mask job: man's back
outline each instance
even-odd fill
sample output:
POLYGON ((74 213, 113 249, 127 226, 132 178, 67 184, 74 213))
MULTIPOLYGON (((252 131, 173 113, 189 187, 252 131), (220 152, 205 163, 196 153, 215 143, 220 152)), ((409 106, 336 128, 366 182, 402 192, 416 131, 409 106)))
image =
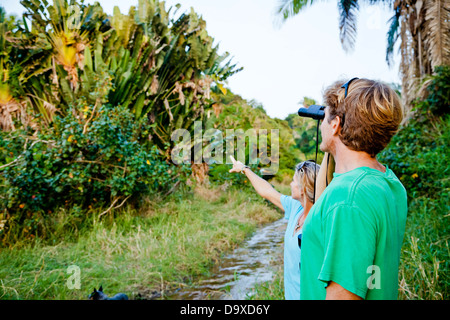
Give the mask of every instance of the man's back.
POLYGON ((385 173, 366 167, 361 167, 342 174, 337 174, 312 209, 305 222, 303 233, 301 265, 301 299, 324 299, 326 295, 326 286, 330 280, 337 283, 345 289, 365 299, 396 299, 398 288, 398 267, 406 220, 407 206, 406 190, 392 171, 387 169, 385 173))

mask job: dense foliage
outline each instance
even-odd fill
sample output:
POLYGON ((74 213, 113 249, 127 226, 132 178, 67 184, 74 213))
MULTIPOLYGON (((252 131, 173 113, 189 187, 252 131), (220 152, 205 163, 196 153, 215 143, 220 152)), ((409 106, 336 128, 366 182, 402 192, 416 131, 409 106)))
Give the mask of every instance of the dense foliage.
POLYGON ((166 194, 191 173, 188 165, 175 166, 170 160, 171 133, 180 127, 192 131, 194 121, 206 122, 205 113, 212 106, 211 87, 223 88, 222 82, 239 70, 228 58, 228 53, 219 56, 217 46, 207 32, 205 21, 193 11, 177 14, 178 7, 166 9, 164 3, 157 0, 139 0, 137 7, 130 7, 129 14, 122 14, 116 6, 112 16, 106 14, 98 3, 86 4, 82 1, 54 0, 52 4, 45 0, 22 0, 22 4, 26 10, 22 18, 8 16, 0 6, 0 238, 16 228, 23 228, 29 233, 38 232, 44 218, 62 207, 86 210, 98 207, 109 210, 121 206, 127 201, 136 204, 143 194, 166 194))
POLYGON ((144 121, 135 121, 133 115, 123 107, 113 108, 102 106, 98 111, 98 116, 90 122, 83 134, 84 125, 77 120, 75 109, 64 118, 57 116, 51 128, 44 133, 40 133, 32 139, 27 136, 27 132, 20 130, 14 133, 2 132, 0 152, 2 162, 11 163, 15 157, 17 163, 4 168, 2 174, 5 179, 2 196, 10 212, 22 209, 32 211, 43 210, 48 211, 62 204, 71 205, 80 204, 108 203, 111 199, 127 197, 148 190, 163 190, 170 186, 169 182, 175 174, 174 166, 162 160, 156 147, 148 148, 140 143, 147 138, 145 134, 150 129, 144 121), (25 150, 20 150, 21 145, 25 150))
MULTIPOLYGON (((252 170, 264 178, 268 179, 274 177, 280 181, 284 179, 291 181, 294 171, 295 165, 302 160, 305 156, 299 149, 294 138, 303 128, 289 125, 289 121, 269 117, 266 113, 262 105, 254 101, 248 101, 228 90, 226 93, 220 92, 215 92, 216 102, 213 107, 213 111, 207 120, 206 124, 206 128, 213 128, 221 131, 225 137, 235 139, 234 136, 226 136, 226 129, 242 129, 244 133, 248 130, 251 129, 256 131, 259 142, 264 139, 267 145, 267 150, 263 150, 259 143, 258 153, 258 163, 251 165, 252 170), (272 136, 272 129, 278 130, 278 153, 271 148, 274 140, 277 136, 272 136), (261 129, 267 130, 267 135, 266 137, 261 129), (277 160, 277 165, 271 162, 277 160), (266 170, 265 174, 260 170, 266 170)), ((241 185, 247 183, 245 175, 229 174, 230 165, 225 163, 230 161, 224 158, 222 164, 212 164, 210 171, 210 180, 219 182, 228 181, 233 181, 241 185)), ((245 152, 246 163, 249 164, 250 154, 252 152, 250 142, 247 141, 245 152)), ((227 147, 226 141, 224 141, 223 146, 224 154, 227 147)))
POLYGON ((407 190, 410 198, 426 195, 430 197, 437 197, 446 196, 445 190, 450 187, 448 177, 450 170, 448 166, 450 151, 448 147, 450 140, 450 132, 448 128, 448 117, 450 109, 450 66, 443 66, 436 68, 436 74, 426 84, 426 99, 416 100, 414 117, 405 125, 401 128, 398 134, 394 136, 389 146, 380 155, 381 160, 388 163, 401 180, 407 190))
POLYGON ((129 199, 139 201, 139 195, 155 192, 166 192, 174 183, 174 178, 185 179, 189 168, 181 165, 176 167, 162 158, 157 148, 148 144, 148 133, 150 129, 147 119, 136 120, 133 114, 124 106, 114 107, 108 104, 102 106, 92 114, 92 120, 86 124, 82 119, 91 115, 83 105, 75 105, 65 117, 56 116, 51 126, 33 136, 25 130, 18 130, 11 132, 0 132, 0 163, 8 163, 2 167, 2 179, 0 204, 3 212, 7 212, 8 229, 24 228, 28 234, 39 233, 39 226, 46 215, 52 215, 57 208, 70 208, 75 207, 90 209, 107 205, 117 206, 129 199))
MULTIPOLYGON (((308 158, 308 155, 315 153, 317 136, 317 121, 309 118, 299 117, 297 113, 290 113, 286 119, 290 127, 293 131, 294 138, 297 148, 304 154, 305 158, 308 158)), ((316 104, 315 100, 304 96, 303 102, 303 106, 306 107, 316 104)), ((321 139, 320 132, 319 133, 318 142, 320 145, 321 139)), ((318 163, 322 162, 318 160, 318 163)))
POLYGON ((406 231, 403 244, 399 278, 401 299, 448 299, 450 293, 449 258, 448 236, 450 232, 449 223, 450 202, 449 193, 450 188, 449 175, 450 169, 448 165, 450 160, 450 118, 449 114, 450 100, 450 66, 442 66, 435 69, 435 74, 425 84, 426 97, 415 101, 415 116, 401 129, 388 146, 380 155, 380 161, 387 164, 401 180, 407 191, 409 204, 406 231))
MULTIPOLYGON (((2 81, 0 88, 0 237, 19 238, 23 235, 41 234, 45 219, 62 209, 75 210, 82 218, 92 210, 102 215, 126 203, 137 205, 144 195, 165 195, 191 176, 209 176, 212 183, 243 186, 248 182, 244 175, 229 174, 229 159, 224 159, 223 164, 212 163, 195 165, 190 162, 175 166, 171 160, 172 134, 177 129, 187 129, 193 138, 194 122, 201 121, 203 131, 214 127, 225 134, 227 129, 269 129, 267 155, 280 158, 278 179, 291 178, 294 166, 301 158, 287 121, 268 117, 262 106, 253 105, 224 88, 224 81, 240 69, 231 63, 228 53, 219 56, 217 47, 207 32, 205 21, 194 12, 178 13, 179 6, 167 9, 159 0, 140 0, 137 7, 131 7, 127 15, 115 8, 112 15, 107 15, 98 3, 86 4, 82 1, 55 0, 50 4, 44 0, 22 0, 26 11, 21 18, 9 16, 0 7, 0 74, 2 81), (280 129, 279 154, 274 154, 270 148, 270 129, 280 129)), ((264 165, 258 163, 250 166, 259 174, 264 165)), ((247 162, 251 151, 246 142, 245 154, 247 162)), ((202 148, 208 147, 209 142, 206 138, 202 143, 202 148)))
POLYGON ((44 126, 51 123, 56 112, 66 115, 70 105, 82 97, 91 105, 96 104, 98 98, 105 98, 115 106, 120 105, 129 108, 136 118, 147 117, 152 124, 151 137, 162 152, 174 129, 181 128, 189 129, 195 119, 203 119, 204 111, 211 107, 210 91, 212 84, 217 85, 239 70, 228 58, 228 54, 218 55, 218 45, 213 45, 213 38, 208 35, 205 21, 193 11, 177 15, 166 9, 164 3, 157 0, 140 0, 137 8, 131 7, 127 16, 116 7, 112 16, 106 14, 98 3, 86 5, 81 1, 53 0, 53 6, 42 0, 22 0, 22 4, 27 9, 23 16, 31 20, 31 28, 25 19, 7 18, 4 10, 0 11, 0 22, 2 30, 0 42, 0 71, 3 81, 0 91, 0 104, 9 106, 0 115, 0 123, 3 129, 15 129, 12 119, 20 119, 24 125, 36 126, 32 118, 33 114, 41 114, 44 126), (100 72, 110 74, 114 86, 112 90, 107 90, 99 97, 91 94, 97 83, 97 76, 100 72))

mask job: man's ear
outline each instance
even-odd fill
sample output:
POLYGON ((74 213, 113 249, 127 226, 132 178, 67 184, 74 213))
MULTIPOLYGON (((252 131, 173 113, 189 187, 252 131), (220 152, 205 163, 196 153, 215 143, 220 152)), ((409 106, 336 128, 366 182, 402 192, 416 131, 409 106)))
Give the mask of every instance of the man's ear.
POLYGON ((339 135, 341 127, 342 120, 337 114, 333 120, 331 120, 331 126, 333 133, 333 135, 339 135))

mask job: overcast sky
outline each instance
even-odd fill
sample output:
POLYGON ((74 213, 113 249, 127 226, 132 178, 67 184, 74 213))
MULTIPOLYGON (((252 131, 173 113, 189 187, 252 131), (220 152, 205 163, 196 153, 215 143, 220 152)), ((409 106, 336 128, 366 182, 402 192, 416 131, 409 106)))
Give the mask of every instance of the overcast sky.
MULTIPOLYGON (((350 53, 345 53, 339 41, 339 19, 336 1, 317 2, 286 22, 280 27, 275 26, 274 13, 278 0, 166 0, 167 7, 180 3, 181 7, 180 11, 189 11, 191 7, 206 20, 208 33, 214 38, 221 52, 229 51, 234 62, 245 69, 229 78, 227 87, 247 100, 255 100, 262 104, 268 115, 283 119, 290 113, 296 113, 299 107, 299 102, 306 96, 321 102, 323 89, 337 79, 357 77, 365 77, 390 83, 400 83, 398 68, 400 59, 396 51, 393 68, 388 68, 385 59, 386 45, 387 21, 394 13, 381 6, 361 6, 358 21, 358 35, 354 51, 350 53)), ((129 6, 138 4, 138 0, 99 0, 106 13, 112 13, 114 5, 118 5, 122 13, 128 13, 129 6)), ((22 14, 23 8, 17 0, 0 0, 7 13, 22 14)), ((87 4, 95 1, 86 0, 87 4)))

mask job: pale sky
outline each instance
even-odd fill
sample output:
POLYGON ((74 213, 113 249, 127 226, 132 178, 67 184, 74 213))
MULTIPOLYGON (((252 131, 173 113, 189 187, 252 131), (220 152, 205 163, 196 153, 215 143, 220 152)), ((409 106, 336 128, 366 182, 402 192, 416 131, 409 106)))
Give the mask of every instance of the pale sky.
MULTIPOLYGON (((393 68, 388 68, 385 58, 388 20, 394 13, 380 5, 372 6, 361 5, 358 21, 358 35, 354 51, 350 53, 345 53, 339 41, 339 22, 338 9, 336 1, 317 2, 286 22, 280 28, 274 25, 274 14, 278 0, 166 0, 167 8, 178 3, 182 4, 179 12, 188 12, 191 6, 206 21, 208 32, 219 46, 219 53, 227 51, 233 56, 233 61, 245 69, 230 77, 226 86, 233 92, 248 100, 255 100, 262 104, 269 116, 284 119, 288 114, 297 112, 301 100, 306 96, 321 102, 323 90, 335 80, 356 77, 364 77, 391 83, 400 83, 398 67, 400 59, 396 49, 393 68)), ((101 5, 108 14, 112 14, 114 5, 118 5, 122 13, 127 13, 131 5, 137 6, 138 0, 100 0, 101 5)), ((4 7, 8 14, 22 14, 23 8, 17 0, 0 0, 0 5, 4 7)), ((92 3, 95 1, 87 0, 84 3, 92 3)))

